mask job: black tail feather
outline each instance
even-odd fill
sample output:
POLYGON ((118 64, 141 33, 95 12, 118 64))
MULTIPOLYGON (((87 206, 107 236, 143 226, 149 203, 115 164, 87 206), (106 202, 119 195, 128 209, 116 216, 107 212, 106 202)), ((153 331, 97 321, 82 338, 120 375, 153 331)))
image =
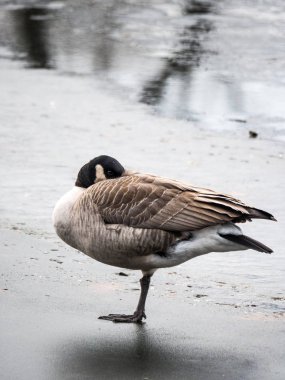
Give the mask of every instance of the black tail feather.
POLYGON ((273 215, 265 211, 255 208, 251 208, 247 211, 249 211, 249 216, 250 218, 267 219, 271 220, 276 221, 276 220, 273 215))
POLYGON ((247 247, 260 252, 264 252, 269 254, 273 252, 273 250, 261 243, 245 235, 225 234, 221 234, 219 235, 226 239, 236 243, 247 247))

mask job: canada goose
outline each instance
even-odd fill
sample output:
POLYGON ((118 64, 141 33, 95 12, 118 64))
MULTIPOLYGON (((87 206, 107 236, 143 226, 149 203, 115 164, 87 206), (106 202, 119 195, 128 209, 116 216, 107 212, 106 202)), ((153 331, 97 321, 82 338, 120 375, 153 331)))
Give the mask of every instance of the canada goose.
POLYGON ((112 314, 98 318, 118 322, 133 322, 140 323, 145 316, 145 304, 151 277, 158 268, 175 266, 193 258, 208 253, 252 249, 270 254, 272 250, 261 243, 245 235, 234 223, 249 221, 254 218, 276 220, 273 216, 267 212, 248 206, 233 197, 206 189, 196 187, 177 181, 152 175, 126 171, 118 161, 108 156, 99 156, 86 164, 80 169, 73 189, 66 194, 57 202, 53 214, 53 222, 58 236, 69 245, 83 252, 89 256, 105 264, 142 271, 141 294, 136 311, 131 315, 112 314))

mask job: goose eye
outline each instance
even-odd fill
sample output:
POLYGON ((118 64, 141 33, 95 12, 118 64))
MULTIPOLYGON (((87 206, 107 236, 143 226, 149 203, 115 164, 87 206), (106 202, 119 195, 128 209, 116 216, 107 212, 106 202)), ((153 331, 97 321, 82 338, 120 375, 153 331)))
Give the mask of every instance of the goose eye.
POLYGON ((107 170, 107 173, 106 173, 108 177, 114 177, 115 175, 115 173, 111 170, 107 170))

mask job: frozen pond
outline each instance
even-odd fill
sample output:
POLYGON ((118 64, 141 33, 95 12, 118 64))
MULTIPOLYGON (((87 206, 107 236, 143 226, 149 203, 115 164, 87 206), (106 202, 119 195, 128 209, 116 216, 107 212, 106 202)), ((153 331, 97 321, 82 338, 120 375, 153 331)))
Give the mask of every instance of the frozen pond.
MULTIPOLYGON (((160 271, 156 281, 161 295, 180 298, 189 303, 215 303, 237 308, 260 310, 284 315, 284 218, 285 179, 284 175, 285 101, 285 45, 284 41, 285 5, 284 1, 187 1, 183 0, 169 1, 73 1, 63 2, 5 1, 0 7, 0 70, 2 91, 0 95, 1 155, 1 226, 30 235, 58 242, 52 227, 50 217, 54 203, 71 185, 78 168, 96 154, 109 154, 119 159, 126 167, 176 178, 229 193, 257 207, 263 208, 275 215, 279 223, 260 221, 244 226, 246 233, 272 247, 276 253, 270 256, 252 252, 210 255, 169 271, 160 271), (260 138, 248 139, 248 129, 258 132, 260 138)), ((89 258, 83 258, 85 270, 89 267, 89 258)), ((13 284, 14 268, 7 278, 13 284)), ((66 276, 70 276, 68 266, 65 262, 66 276)), ((46 276, 54 276, 52 267, 46 276)), ((43 255, 38 251, 40 264, 43 255)), ((78 255, 70 249, 69 254, 78 255)))
POLYGON ((190 120, 199 127, 223 130, 240 128, 257 131, 267 138, 285 139, 285 116, 284 112, 285 94, 285 42, 284 38, 285 6, 283 1, 258 0, 253 2, 228 0, 214 1, 191 0, 153 1, 109 0, 93 1, 78 1, 59 2, 6 2, 0 9, 0 54, 1 58, 22 60, 23 67, 49 69, 70 75, 91 75, 105 81, 106 90, 134 101, 146 103, 151 106, 154 112, 173 118, 190 120))

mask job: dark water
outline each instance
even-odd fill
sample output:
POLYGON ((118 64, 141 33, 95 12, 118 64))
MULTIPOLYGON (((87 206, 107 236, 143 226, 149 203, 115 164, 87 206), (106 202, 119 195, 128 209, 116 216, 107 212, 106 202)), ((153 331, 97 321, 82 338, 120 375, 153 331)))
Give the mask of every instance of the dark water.
POLYGON ((217 129, 246 128, 263 133, 265 137, 284 139, 285 63, 285 44, 283 34, 285 18, 285 3, 281 1, 258 0, 254 2, 229 0, 225 1, 177 0, 161 1, 88 1, 79 2, 31 2, 7 3, 0 8, 0 58, 22 60, 25 68, 53 69, 65 74, 93 75, 106 82, 106 87, 114 93, 151 106, 159 114, 172 118, 187 119, 200 126, 217 129))

